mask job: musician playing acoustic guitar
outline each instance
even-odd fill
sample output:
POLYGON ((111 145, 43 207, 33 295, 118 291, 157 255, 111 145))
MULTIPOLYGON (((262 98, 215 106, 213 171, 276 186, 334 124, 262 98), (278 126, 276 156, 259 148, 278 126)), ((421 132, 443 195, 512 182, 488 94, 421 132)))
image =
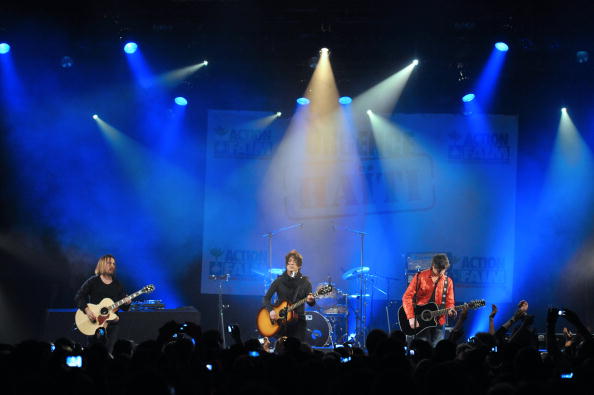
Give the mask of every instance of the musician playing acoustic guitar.
MULTIPOLYGON (((312 293, 312 286, 307 277, 302 275, 301 270, 303 259, 301 255, 296 250, 292 250, 285 256, 286 271, 275 279, 264 297, 264 305, 270 312, 271 321, 279 318, 274 310, 272 310, 271 298, 276 292, 278 301, 286 301, 290 304, 307 297, 306 302, 311 306, 315 305, 315 299, 312 293)), ((297 319, 291 321, 281 329, 278 335, 281 336, 296 337, 302 341, 305 339, 306 325, 303 304, 293 311, 297 315, 297 319)))
MULTIPOLYGON (((116 266, 116 262, 114 256, 110 255, 104 255, 99 259, 95 269, 95 275, 85 281, 75 295, 75 300, 76 306, 86 314, 90 321, 94 322, 98 319, 88 307, 88 303, 97 304, 105 298, 109 298, 113 300, 119 300, 127 297, 122 285, 115 276, 116 266)), ((117 339, 118 328, 117 323, 118 319, 115 320, 109 321, 104 335, 98 333, 94 336, 88 336, 89 344, 98 341, 105 342, 110 353, 117 339)), ((130 308, 131 298, 122 305, 122 310, 127 310, 130 308)))
MULTIPOLYGON (((456 305, 454 299, 453 280, 446 275, 446 271, 450 265, 447 255, 443 254, 436 254, 432 259, 432 263, 431 268, 417 273, 408 286, 402 298, 403 306, 411 328, 416 328, 420 325, 415 318, 413 301, 415 305, 423 305, 433 301, 438 305, 442 305, 445 293, 445 308, 450 309, 447 314, 452 317, 456 316, 456 310, 452 308, 456 305), (447 285, 444 293, 444 286, 447 278, 447 285)), ((446 321, 446 316, 439 317, 438 325, 424 330, 415 337, 426 340, 434 346, 436 345, 438 341, 444 338, 444 333, 443 326, 446 321)))

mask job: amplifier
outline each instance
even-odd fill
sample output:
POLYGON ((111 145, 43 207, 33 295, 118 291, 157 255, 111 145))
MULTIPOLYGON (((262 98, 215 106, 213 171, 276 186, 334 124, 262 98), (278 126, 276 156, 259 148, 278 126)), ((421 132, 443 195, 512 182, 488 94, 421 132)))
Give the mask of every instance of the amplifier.
POLYGON ((441 254, 446 254, 449 258, 449 254, 442 252, 423 252, 419 253, 408 253, 406 256, 406 271, 420 271, 428 269, 431 267, 432 260, 434 255, 441 254))

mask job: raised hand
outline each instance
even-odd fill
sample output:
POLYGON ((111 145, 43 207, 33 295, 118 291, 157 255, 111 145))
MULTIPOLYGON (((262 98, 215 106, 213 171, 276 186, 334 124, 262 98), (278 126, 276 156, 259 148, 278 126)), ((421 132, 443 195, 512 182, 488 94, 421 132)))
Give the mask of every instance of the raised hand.
POLYGON ((493 304, 492 305, 491 313, 489 314, 489 318, 494 318, 498 311, 497 305, 493 304))

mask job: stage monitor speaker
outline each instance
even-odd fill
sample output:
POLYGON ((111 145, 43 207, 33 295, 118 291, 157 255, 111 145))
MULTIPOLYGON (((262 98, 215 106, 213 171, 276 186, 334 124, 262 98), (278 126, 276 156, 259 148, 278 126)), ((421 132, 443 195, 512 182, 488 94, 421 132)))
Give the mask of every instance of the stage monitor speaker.
POLYGON ((443 252, 422 252, 418 253, 406 253, 406 271, 420 271, 428 269, 431 267, 433 257, 438 254, 444 254, 448 256, 451 256, 447 253, 443 252))
MULTIPOLYGON (((199 325, 201 320, 200 312, 193 307, 190 306, 177 309, 166 309, 151 311, 131 311, 127 312, 121 311, 116 314, 120 317, 118 338, 123 339, 129 339, 134 341, 140 343, 146 340, 155 340, 158 335, 158 331, 167 321, 188 322, 192 322, 199 325)), ((86 345, 86 336, 77 331, 74 322, 74 316, 77 309, 48 309, 42 337, 44 341, 50 342, 62 337, 68 338, 82 345, 86 345)))

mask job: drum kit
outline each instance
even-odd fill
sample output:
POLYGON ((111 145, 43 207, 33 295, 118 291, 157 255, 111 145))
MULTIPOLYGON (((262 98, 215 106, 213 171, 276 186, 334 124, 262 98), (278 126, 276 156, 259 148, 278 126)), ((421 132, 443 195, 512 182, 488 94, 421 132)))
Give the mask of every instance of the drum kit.
MULTIPOLYGON (((330 347, 348 341, 349 331, 348 317, 350 312, 355 313, 357 328, 366 324, 363 322, 359 322, 362 317, 359 301, 371 297, 366 293, 361 293, 351 294, 345 293, 334 285, 330 279, 326 282, 320 282, 314 289, 315 293, 323 287, 330 285, 332 286, 332 291, 316 299, 316 305, 310 310, 305 311, 306 327, 306 342, 313 347, 330 347)), ((360 266, 349 270, 342 275, 343 280, 360 279, 365 282, 370 268, 366 266, 360 266)))

